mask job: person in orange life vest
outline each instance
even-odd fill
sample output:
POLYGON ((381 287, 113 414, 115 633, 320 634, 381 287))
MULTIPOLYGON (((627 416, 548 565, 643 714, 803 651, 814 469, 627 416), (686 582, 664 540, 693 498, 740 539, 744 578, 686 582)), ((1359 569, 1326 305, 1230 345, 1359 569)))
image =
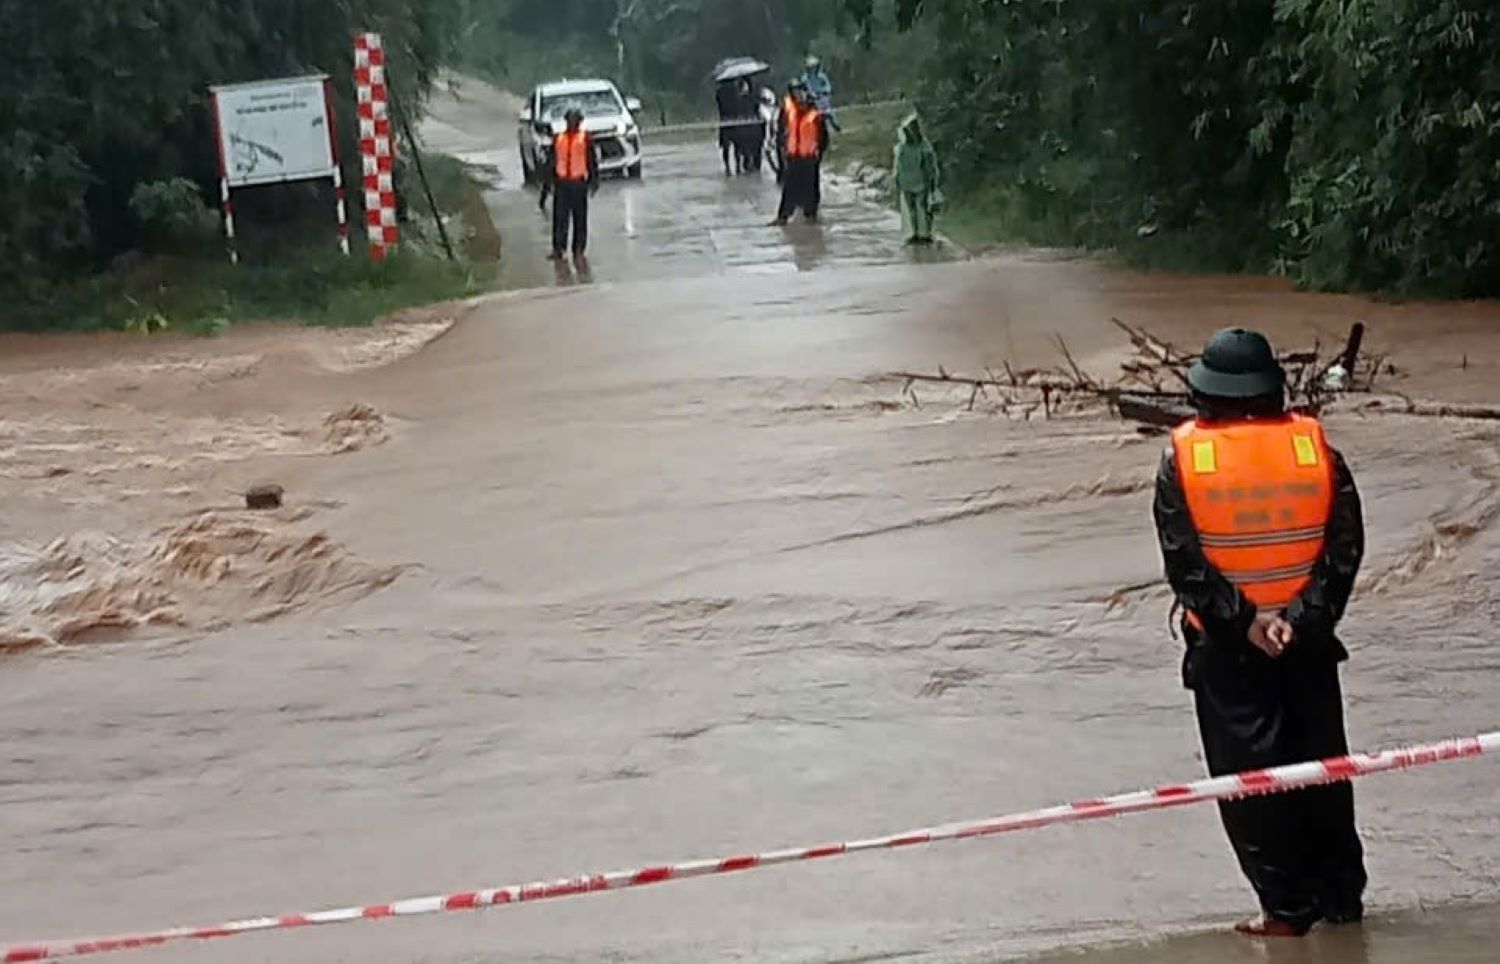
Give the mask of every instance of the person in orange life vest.
MULTIPOLYGON (((1348 655, 1336 633, 1365 551, 1361 500, 1343 457, 1328 445, 1319 421, 1286 411, 1283 370, 1264 335, 1229 328, 1214 335, 1188 375, 1199 416, 1176 429, 1158 470, 1153 511, 1166 574, 1184 618, 1183 684, 1192 691, 1207 768, 1214 776, 1347 754, 1339 665, 1348 655)), ((1317 922, 1350 923, 1361 920, 1366 875, 1349 782, 1221 803, 1220 816, 1240 866, 1259 899, 1262 915, 1235 928, 1255 937, 1302 936, 1317 922)))
POLYGON ((599 180, 598 157, 590 136, 582 127, 584 117, 581 110, 572 107, 565 113, 566 129, 555 136, 544 156, 541 204, 544 208, 549 193, 553 198, 552 259, 561 261, 570 249, 576 261, 584 258, 587 246, 589 197, 598 191, 599 180))
POLYGON ((779 184, 784 182, 786 163, 786 135, 791 117, 795 114, 798 104, 798 90, 806 89, 798 78, 789 82, 778 106, 774 134, 777 154, 779 161, 776 179, 779 184))
POLYGON ((781 136, 785 159, 785 173, 782 186, 782 194, 775 225, 785 225, 793 214, 800 208, 806 221, 816 221, 821 200, 820 177, 821 158, 828 145, 826 117, 815 105, 810 93, 805 86, 799 86, 795 92, 794 101, 786 115, 781 136))

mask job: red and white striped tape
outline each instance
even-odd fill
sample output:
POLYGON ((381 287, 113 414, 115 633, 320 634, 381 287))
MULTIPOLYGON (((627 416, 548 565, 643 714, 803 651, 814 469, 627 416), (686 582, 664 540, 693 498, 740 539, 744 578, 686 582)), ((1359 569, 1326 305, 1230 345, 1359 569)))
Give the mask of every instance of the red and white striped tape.
POLYGON ((399 239, 396 197, 393 180, 394 150, 385 57, 381 36, 377 33, 362 33, 355 38, 355 80, 360 150, 363 174, 364 207, 370 255, 373 260, 382 260, 399 239))
POLYGON ((965 840, 1016 831, 1175 807, 1195 803, 1282 792, 1406 768, 1500 752, 1500 731, 1476 736, 1369 754, 1360 754, 1166 786, 975 821, 949 824, 864 840, 684 862, 491 889, 476 890, 315 912, 245 919, 208 927, 184 927, 132 935, 14 945, 4 951, 3 964, 52 960, 157 946, 177 941, 221 938, 256 932, 470 910, 644 886, 669 881, 729 873, 869 851, 888 850, 952 840, 965 840))

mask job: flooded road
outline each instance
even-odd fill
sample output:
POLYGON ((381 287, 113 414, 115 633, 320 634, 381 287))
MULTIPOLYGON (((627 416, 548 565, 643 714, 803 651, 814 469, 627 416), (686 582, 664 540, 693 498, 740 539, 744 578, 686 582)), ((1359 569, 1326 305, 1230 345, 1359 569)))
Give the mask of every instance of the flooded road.
MULTIPOLYGON (((772 185, 724 178, 706 144, 651 151, 644 183, 608 185, 597 203, 594 284, 555 287, 533 198, 504 178, 514 133, 499 108, 439 102, 433 145, 496 156, 502 179, 491 201, 519 289, 458 310, 452 329, 378 367, 335 364, 337 346, 238 333, 212 347, 161 340, 144 349, 10 342, 0 372, 9 463, 0 491, 9 558, 58 560, 8 571, 4 611, 50 629, 93 578, 178 617, 15 653, 1 662, 0 942, 285 912, 892 831, 1188 778, 1201 772, 1188 694, 1180 688, 1147 503, 1161 442, 1101 418, 1016 421, 940 387, 907 395, 885 372, 1054 364, 1059 332, 1087 368, 1110 371, 1123 355, 1111 314, 1188 344, 1228 321, 1258 321, 1301 342, 1364 318, 1411 394, 1495 401, 1497 306, 1425 308, 1291 295, 1271 281, 1137 277, 1084 261, 1037 254, 921 265, 904 257, 889 213, 848 196, 831 205, 816 260, 767 221, 772 185), (282 515, 245 517, 226 494, 270 477, 288 488, 282 515), (382 435, 337 452, 354 404, 378 413, 382 435), (231 532, 173 540, 206 509, 231 532), (111 443, 130 455, 89 476, 111 443)), ((1485 759, 1370 780, 1357 790, 1378 919, 1268 956, 1218 931, 1252 903, 1210 808, 441 919, 358 925, 144 953, 142 961, 991 962, 1097 943, 1164 941, 1092 952, 1100 962, 1300 960, 1337 964, 1480 961, 1500 937, 1500 772, 1485 759)), ((1495 423, 1344 413, 1330 418, 1332 436, 1360 476, 1371 552, 1347 625, 1350 735, 1363 748, 1496 727, 1500 442, 1495 423)))
MULTIPOLYGON (((437 94, 442 106, 427 123, 425 136, 433 147, 494 172, 497 189, 488 196, 491 212, 509 246, 499 283, 506 288, 640 281, 664 282, 718 275, 771 275, 920 260, 944 260, 956 254, 953 250, 903 252, 900 218, 893 210, 861 201, 854 184, 830 178, 825 181, 822 225, 815 227, 796 222, 782 230, 767 226, 777 213, 779 190, 768 167, 761 174, 726 177, 710 132, 675 131, 668 135, 645 131, 649 159, 640 181, 607 176, 591 205, 590 238, 591 279, 569 269, 560 272, 544 257, 550 247, 550 215, 538 211, 536 191, 523 191, 515 121, 516 101, 476 81, 462 80, 457 95, 437 94)), ((756 284, 747 278, 740 287, 756 284)))

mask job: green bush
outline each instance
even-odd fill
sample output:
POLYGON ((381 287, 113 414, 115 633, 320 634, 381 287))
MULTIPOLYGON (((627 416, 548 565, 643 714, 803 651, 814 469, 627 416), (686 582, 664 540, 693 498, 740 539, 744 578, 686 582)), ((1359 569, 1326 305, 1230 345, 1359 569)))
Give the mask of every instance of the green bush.
MULTIPOLYGON (((1279 270, 1306 287, 1472 297, 1500 293, 1500 6, 1492 0, 1047 0, 895 0, 898 19, 920 22, 939 36, 941 55, 928 60, 920 101, 948 167, 960 206, 971 197, 1003 219, 1008 238, 1053 237, 1056 242, 1116 248, 1148 264, 1188 263, 1201 257, 1220 269, 1279 270)), ((880 5, 870 0, 844 0, 844 9, 868 22, 879 19, 880 5)))
POLYGON ((419 109, 429 82, 451 51, 470 0, 342 0, 338 3, 283 0, 3 0, 0 4, 0 288, 38 285, 108 263, 121 252, 141 247, 140 224, 130 205, 139 183, 180 176, 209 184, 217 173, 208 86, 322 71, 332 78, 348 181, 358 183, 353 87, 353 36, 358 30, 377 29, 384 35, 391 75, 407 109, 419 109))
POLYGON ((218 229, 218 217, 204 202, 198 186, 189 179, 174 178, 169 180, 148 182, 137 185, 131 195, 130 210, 138 225, 146 247, 153 252, 186 252, 195 250, 214 236, 218 229))

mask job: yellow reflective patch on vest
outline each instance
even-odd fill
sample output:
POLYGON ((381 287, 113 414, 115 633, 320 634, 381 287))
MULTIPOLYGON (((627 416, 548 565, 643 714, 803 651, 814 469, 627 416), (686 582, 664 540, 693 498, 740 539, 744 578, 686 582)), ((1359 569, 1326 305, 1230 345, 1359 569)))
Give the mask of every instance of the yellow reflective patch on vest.
POLYGON ((1192 444, 1193 471, 1197 474, 1211 474, 1217 471, 1216 451, 1213 441, 1197 441, 1192 444))
POLYGON ((1310 467, 1319 465, 1319 457, 1316 444, 1312 436, 1301 434, 1293 435, 1296 464, 1300 467, 1310 467))

